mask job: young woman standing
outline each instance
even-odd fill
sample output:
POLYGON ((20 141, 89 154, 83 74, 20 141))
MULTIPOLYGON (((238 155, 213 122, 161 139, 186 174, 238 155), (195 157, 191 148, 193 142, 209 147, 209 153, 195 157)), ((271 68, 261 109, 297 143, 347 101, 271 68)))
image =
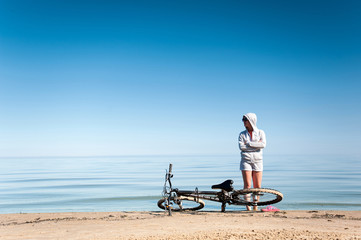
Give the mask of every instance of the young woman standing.
MULTIPOLYGON (((244 185, 244 189, 251 188, 253 183, 253 188, 261 188, 262 177, 263 167, 263 149, 266 145, 266 137, 264 131, 257 128, 257 118, 256 114, 252 113, 248 113, 243 116, 242 120, 246 129, 246 130, 240 133, 239 138, 239 147, 241 151, 241 158, 240 169, 242 173, 244 185)), ((247 206, 247 210, 251 210, 249 206, 247 206)), ((255 206, 253 210, 258 210, 255 206)))

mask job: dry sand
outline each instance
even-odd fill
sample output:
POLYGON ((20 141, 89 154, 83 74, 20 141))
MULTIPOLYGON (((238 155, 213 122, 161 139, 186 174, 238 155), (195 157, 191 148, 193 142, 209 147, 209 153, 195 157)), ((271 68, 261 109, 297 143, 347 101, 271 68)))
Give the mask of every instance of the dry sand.
POLYGON ((123 212, 101 213, 50 213, 28 214, 0 214, 0 239, 14 239, 18 240, 27 239, 112 239, 242 239, 361 239, 361 211, 283 211, 274 213, 252 212, 211 212, 202 211, 194 212, 173 213, 173 216, 169 216, 164 212, 123 212))

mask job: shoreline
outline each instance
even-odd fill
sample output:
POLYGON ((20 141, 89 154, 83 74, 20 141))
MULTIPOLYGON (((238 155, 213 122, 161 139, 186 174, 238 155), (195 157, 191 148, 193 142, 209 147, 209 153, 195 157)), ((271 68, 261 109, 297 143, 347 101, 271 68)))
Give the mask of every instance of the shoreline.
POLYGON ((141 212, 101 212, 35 213, 0 214, 0 238, 5 240, 16 239, 125 239, 234 239, 361 239, 361 211, 320 210, 320 211, 289 210, 277 212, 261 212, 231 211, 223 213, 215 211, 206 211, 173 213, 170 217, 165 211, 141 212))

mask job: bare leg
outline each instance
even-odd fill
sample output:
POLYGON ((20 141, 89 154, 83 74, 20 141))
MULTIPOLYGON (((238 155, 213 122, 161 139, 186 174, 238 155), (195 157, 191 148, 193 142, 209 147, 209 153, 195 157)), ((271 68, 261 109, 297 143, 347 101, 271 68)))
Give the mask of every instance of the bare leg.
MULTIPOLYGON (((244 185, 244 189, 251 188, 252 180, 252 171, 250 171, 242 170, 242 174, 244 185)), ((247 210, 249 211, 252 209, 248 206, 246 206, 247 210)), ((250 196, 245 196, 246 198, 245 200, 248 200, 247 197, 249 198, 250 196)))
MULTIPOLYGON (((262 176, 262 171, 253 171, 252 174, 253 184, 254 188, 261 188, 262 176)), ((258 209, 256 205, 253 209, 255 211, 259 210, 258 209)), ((258 196, 256 196, 256 199, 253 200, 258 201, 258 196)))
POLYGON ((252 175, 253 183, 254 188, 261 188, 262 176, 262 171, 252 171, 252 175))

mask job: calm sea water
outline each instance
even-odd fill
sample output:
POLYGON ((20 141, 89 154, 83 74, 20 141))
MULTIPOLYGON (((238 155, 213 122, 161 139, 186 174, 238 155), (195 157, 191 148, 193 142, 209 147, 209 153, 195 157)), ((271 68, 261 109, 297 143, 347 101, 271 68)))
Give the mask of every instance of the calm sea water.
MULTIPOLYGON (((173 185, 181 189, 193 190, 196 186, 200 190, 211 190, 210 186, 221 182, 227 179, 233 179, 235 188, 242 188, 243 183, 239 169, 239 155, 232 156, 153 156, 125 157, 69 158, 0 158, 0 213, 60 212, 105 211, 158 211, 157 202, 160 197, 164 183, 165 170, 169 163, 173 163, 173 185)), ((275 205, 281 209, 290 210, 319 210, 323 209, 332 210, 361 210, 361 157, 343 156, 327 156, 265 155, 265 168, 263 182, 263 187, 274 188, 284 193, 284 200, 275 205)), ((205 210, 221 210, 218 203, 206 202, 205 210)), ((227 206, 227 210, 244 210, 243 206, 227 206)))

